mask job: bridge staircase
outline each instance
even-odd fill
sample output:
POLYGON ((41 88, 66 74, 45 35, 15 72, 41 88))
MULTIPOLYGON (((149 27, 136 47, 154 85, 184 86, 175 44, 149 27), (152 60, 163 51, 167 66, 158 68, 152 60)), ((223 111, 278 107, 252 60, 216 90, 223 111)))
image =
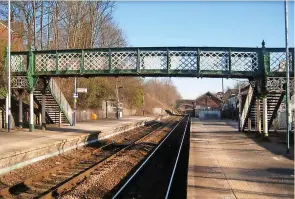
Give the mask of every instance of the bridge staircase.
MULTIPOLYGON (((256 105, 257 96, 254 91, 252 87, 250 85, 243 107, 241 117, 242 127, 242 131, 249 130, 248 127, 248 122, 251 122, 251 129, 255 129, 256 125, 256 123, 257 103, 256 105)), ((285 93, 283 92, 269 92, 267 95, 267 111, 268 129, 270 129, 276 116, 278 110, 284 97, 285 93)), ((263 103, 261 99, 260 102, 260 109, 261 127, 262 132, 263 130, 263 103)))
MULTIPOLYGON (((61 122, 64 123, 69 123, 71 126, 73 123, 73 112, 69 104, 55 80, 51 78, 48 85, 46 89, 45 99, 46 103, 45 107, 46 113, 46 122, 51 123, 58 124, 59 122, 59 113, 61 110, 61 122)), ((39 107, 41 107, 42 101, 42 91, 40 90, 34 90, 34 99, 36 103, 39 107)))

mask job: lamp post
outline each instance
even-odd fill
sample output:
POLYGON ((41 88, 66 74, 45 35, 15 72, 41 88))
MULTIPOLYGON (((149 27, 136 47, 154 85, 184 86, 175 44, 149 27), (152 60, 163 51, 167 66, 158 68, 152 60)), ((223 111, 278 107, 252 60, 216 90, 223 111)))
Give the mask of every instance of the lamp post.
POLYGON ((10 5, 10 1, 8 1, 8 49, 7 54, 8 72, 8 98, 6 106, 8 106, 7 115, 7 128, 8 132, 10 131, 11 127, 11 78, 11 73, 10 58, 11 52, 10 54, 11 46, 11 18, 10 5))
POLYGON ((288 9, 287 0, 284 1, 285 15, 285 37, 286 55, 286 62, 285 66, 286 70, 286 107, 287 131, 287 154, 289 154, 290 148, 290 128, 291 124, 290 119, 290 114, 289 105, 290 101, 289 96, 290 96, 289 81, 289 57, 288 40, 288 9))

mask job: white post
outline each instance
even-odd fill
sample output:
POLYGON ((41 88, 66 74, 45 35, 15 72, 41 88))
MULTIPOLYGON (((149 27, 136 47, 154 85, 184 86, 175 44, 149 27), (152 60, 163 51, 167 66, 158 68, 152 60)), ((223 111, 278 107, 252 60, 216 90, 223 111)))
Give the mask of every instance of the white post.
POLYGON ((7 94, 6 99, 6 101, 5 106, 6 110, 5 114, 6 113, 5 123, 5 127, 8 131, 8 114, 9 110, 8 106, 9 108, 8 101, 9 96, 7 94))
POLYGON ((39 112, 38 121, 38 125, 42 126, 40 125, 42 125, 42 117, 41 112, 39 112))
POLYGON ((41 113, 42 120, 41 118, 42 125, 41 126, 42 130, 45 130, 46 128, 46 115, 45 117, 46 113, 45 111, 46 101, 46 90, 44 89, 42 93, 42 103, 41 110, 42 108, 41 113))
POLYGON ((287 132, 287 154, 289 154, 290 146, 290 138, 291 124, 291 120, 290 115, 291 117, 290 111, 291 113, 290 106, 290 97, 291 97, 290 93, 289 82, 290 77, 289 76, 289 58, 288 39, 288 7, 287 0, 285 0, 284 4, 285 6, 285 37, 286 55, 286 62, 285 66, 286 70, 286 114, 287 132))
POLYGON ((8 57, 7 55, 8 63, 7 61, 8 65, 8 102, 7 121, 8 123, 7 128, 9 132, 11 128, 11 78, 10 80, 11 76, 10 56, 11 46, 11 18, 10 5, 10 1, 8 1, 8 57))
POLYGON ((32 132, 34 131, 34 105, 33 94, 34 90, 32 89, 30 92, 29 96, 30 106, 30 120, 29 127, 29 131, 32 132))
POLYGON ((268 122, 267 107, 267 96, 263 97, 263 132, 265 137, 268 137, 268 122))
POLYGON ((59 127, 61 127, 61 122, 62 124, 61 115, 62 117, 61 109, 59 112, 59 127))
POLYGON ((251 131, 251 118, 248 118, 248 131, 251 131))
POLYGON ((23 92, 21 89, 19 92, 19 128, 22 128, 23 126, 23 105, 22 100, 23 96, 23 92))
POLYGON ((257 125, 257 129, 256 129, 260 134, 261 132, 261 124, 260 109, 261 111, 260 106, 260 99, 257 99, 256 102, 256 110, 257 108, 256 112, 256 116, 257 120, 256 118, 257 125))

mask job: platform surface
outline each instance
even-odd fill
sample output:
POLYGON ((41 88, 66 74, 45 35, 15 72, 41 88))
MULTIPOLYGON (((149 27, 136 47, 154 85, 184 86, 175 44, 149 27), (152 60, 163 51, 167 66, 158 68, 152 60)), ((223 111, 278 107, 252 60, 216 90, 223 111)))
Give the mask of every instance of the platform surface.
POLYGON ((285 145, 274 142, 267 142, 259 140, 254 133, 247 133, 237 132, 237 123, 226 121, 201 121, 194 118, 192 121, 190 139, 190 149, 188 175, 187 194, 187 198, 194 199, 198 198, 207 199, 205 198, 213 199, 217 198, 224 199, 229 199, 242 198, 247 199, 294 198, 294 155, 285 155, 285 145))
POLYGON ((67 125, 63 125, 61 128, 54 125, 48 125, 47 130, 43 131, 36 128, 34 132, 29 132, 28 129, 17 130, 13 130, 10 132, 8 132, 3 129, 0 132, 0 159, 5 157, 10 156, 14 153, 18 153, 23 152, 28 150, 37 149, 44 146, 54 143, 59 142, 70 139, 88 135, 91 134, 108 131, 108 130, 128 124, 134 123, 138 121, 146 120, 151 119, 151 117, 135 116, 127 117, 118 120, 114 119, 106 119, 98 120, 83 122, 79 122, 75 127, 67 125))

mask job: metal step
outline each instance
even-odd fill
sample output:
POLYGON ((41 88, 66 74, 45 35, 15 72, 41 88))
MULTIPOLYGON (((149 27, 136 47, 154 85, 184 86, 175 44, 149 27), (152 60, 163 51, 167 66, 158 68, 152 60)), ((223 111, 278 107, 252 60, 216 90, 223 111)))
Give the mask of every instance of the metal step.
MULTIPOLYGON (((58 103, 51 93, 52 92, 48 89, 46 90, 45 99, 46 103, 45 107, 46 111, 47 114, 54 123, 59 123, 59 115, 60 107, 58 103)), ((35 90, 34 93, 35 101, 36 99, 41 106, 42 103, 42 91, 38 90, 35 90)), ((61 113, 61 119, 62 123, 69 123, 68 119, 63 111, 61 113)), ((56 84, 55 85, 55 89, 59 89, 56 84)), ((54 82, 51 83, 55 83, 54 81, 55 80, 49 80, 54 82)))

